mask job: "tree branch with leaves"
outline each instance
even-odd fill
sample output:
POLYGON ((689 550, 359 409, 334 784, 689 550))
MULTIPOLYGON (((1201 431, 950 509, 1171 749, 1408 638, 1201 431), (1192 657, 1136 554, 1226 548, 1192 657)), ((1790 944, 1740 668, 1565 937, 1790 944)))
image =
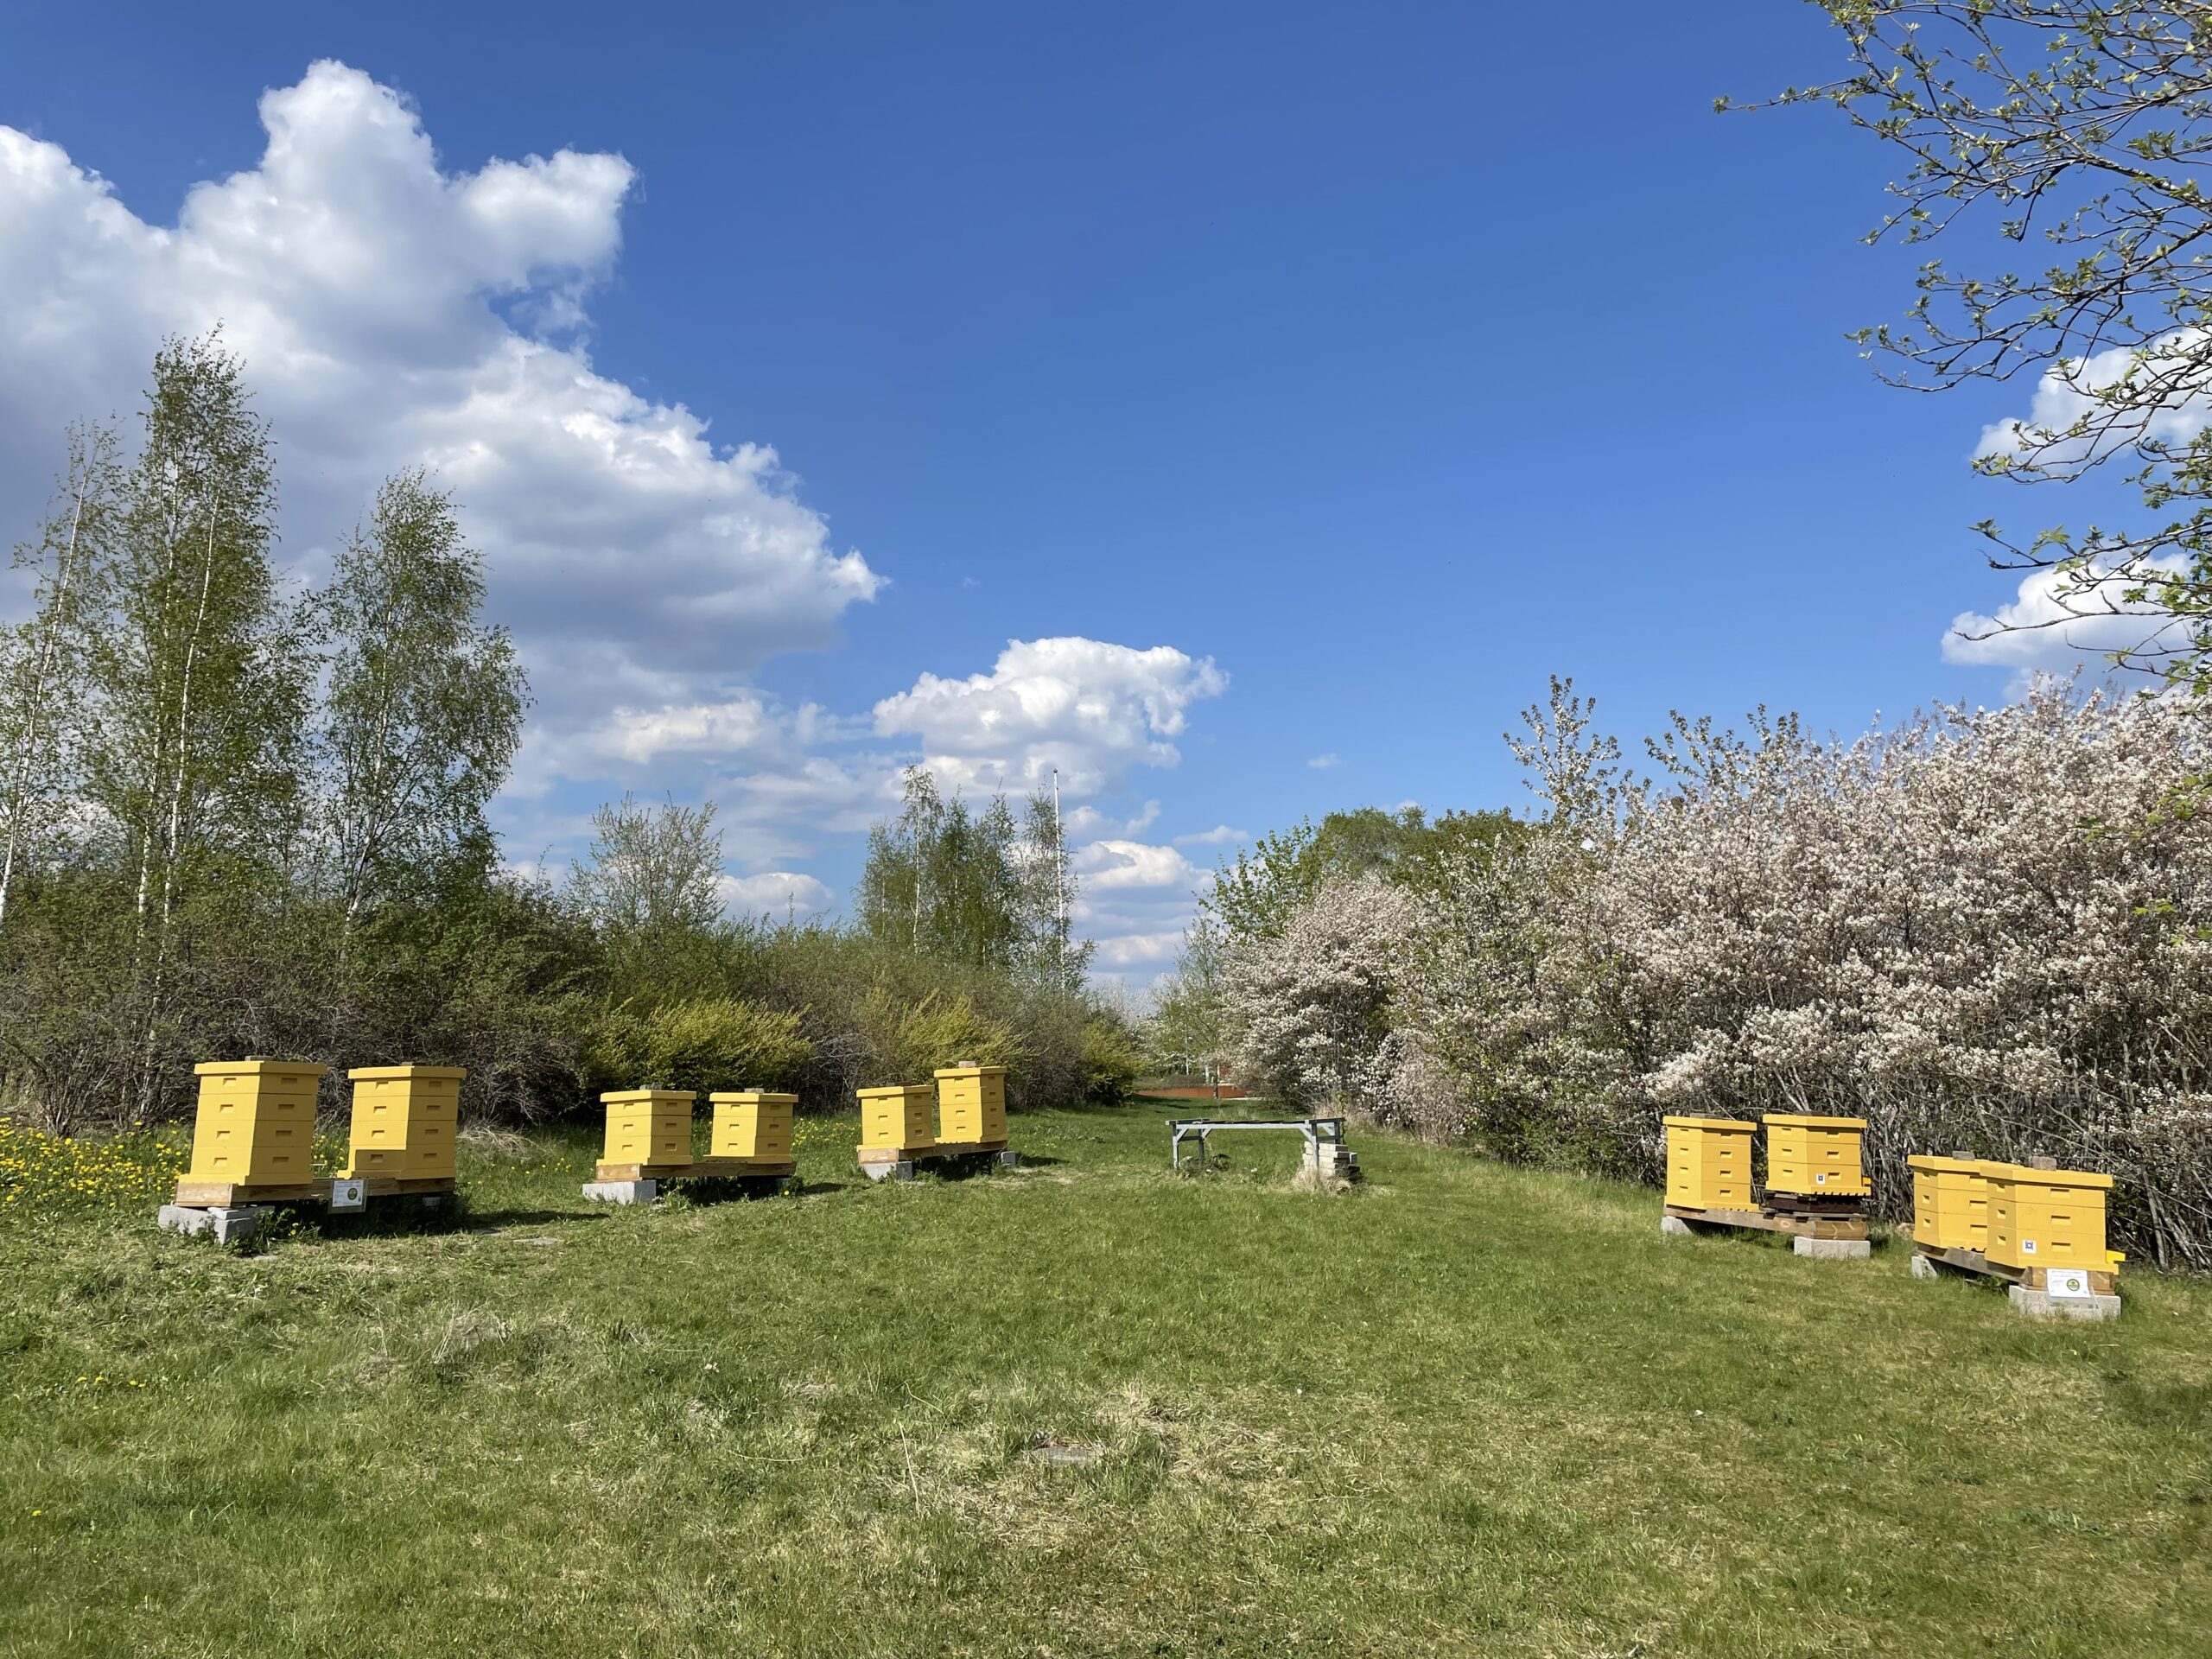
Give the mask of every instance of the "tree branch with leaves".
POLYGON ((1916 246, 1982 233, 2043 251, 2031 265, 1955 264, 1938 253, 1919 268, 1916 296, 1902 324, 1861 328, 1854 336, 1891 385, 1929 392, 2034 372, 2042 378, 2034 412, 1999 429, 1973 463, 1986 475, 2030 484, 2072 482, 2118 461, 2150 517, 2136 525, 2050 526, 2027 538, 1979 524, 1997 569, 2049 572, 2050 614, 1999 625, 2006 629, 2128 624, 2116 662, 2202 692, 2212 688, 2212 194, 2195 176, 2212 151, 2212 5, 2113 0, 1816 0, 1844 35, 1852 70, 1830 82, 1786 90, 1764 105, 1826 105, 1904 158, 1905 172, 1888 188, 1897 203, 1866 238, 1916 246))

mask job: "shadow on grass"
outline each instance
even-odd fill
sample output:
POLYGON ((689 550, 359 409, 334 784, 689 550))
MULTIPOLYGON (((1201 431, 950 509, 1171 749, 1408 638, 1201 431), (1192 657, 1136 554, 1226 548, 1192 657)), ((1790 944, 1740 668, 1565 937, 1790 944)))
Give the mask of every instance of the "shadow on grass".
MULTIPOLYGON (((995 1154, 952 1161, 937 1162, 925 1166, 929 1176, 945 1182, 964 1182, 994 1176, 1012 1174, 1018 1172, 999 1163, 995 1154)), ((1059 1166, 1066 1160, 1043 1154, 1032 1154, 1016 1148, 1020 1154, 1020 1167, 1042 1168, 1059 1166)))
POLYGON ((607 1219, 609 1212, 604 1209, 503 1209, 475 1212, 467 1218, 472 1224, 468 1230, 499 1231, 509 1227, 532 1226, 581 1221, 600 1221, 607 1219))

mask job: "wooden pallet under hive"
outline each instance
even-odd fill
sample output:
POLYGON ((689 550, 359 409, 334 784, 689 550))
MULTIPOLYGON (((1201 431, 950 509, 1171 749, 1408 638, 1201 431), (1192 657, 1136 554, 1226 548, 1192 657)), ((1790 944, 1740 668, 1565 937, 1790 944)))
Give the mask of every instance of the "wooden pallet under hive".
POLYGON ((1664 1214, 1695 1226, 1701 1225, 1775 1232, 1815 1239, 1864 1241, 1870 1237, 1867 1220, 1862 1212, 1806 1213, 1758 1209, 1701 1209, 1669 1203, 1663 1206, 1664 1214))

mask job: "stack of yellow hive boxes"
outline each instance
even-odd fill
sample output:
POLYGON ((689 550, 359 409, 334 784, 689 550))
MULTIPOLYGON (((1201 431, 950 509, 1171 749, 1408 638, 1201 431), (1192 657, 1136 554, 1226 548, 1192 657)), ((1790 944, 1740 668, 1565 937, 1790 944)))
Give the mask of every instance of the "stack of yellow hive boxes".
POLYGON ((935 1090, 928 1085, 891 1085, 857 1090, 862 1121, 858 1157, 864 1163, 895 1162, 935 1148, 932 1124, 935 1090))
POLYGON ((1935 1250, 1957 1250, 1980 1254, 1986 1250, 1988 1234, 1989 1185, 1986 1163, 1964 1156, 1915 1155, 1907 1160, 1913 1177, 1914 1203, 1913 1237, 1916 1244, 1935 1250))
POLYGON ((1863 1138, 1868 1122, 1860 1117, 1769 1114, 1762 1119, 1767 1129, 1766 1188, 1770 1192, 1813 1198, 1860 1198, 1870 1192, 1863 1166, 1863 1138))
POLYGON ((709 1097, 713 1109, 709 1150, 710 1158, 743 1160, 757 1162, 785 1163, 791 1160, 793 1110, 798 1098, 797 1095, 755 1090, 712 1093, 709 1097))
POLYGON ((317 1064, 251 1058, 242 1061, 203 1063, 194 1068, 200 1082, 190 1166, 180 1185, 212 1183, 270 1187, 301 1185, 312 1179, 313 1135, 317 1090, 329 1068, 317 1064))
POLYGON ((1663 1119, 1667 1141, 1667 1205, 1690 1210, 1749 1211, 1752 1208, 1751 1148, 1757 1125, 1748 1121, 1669 1115, 1663 1119))
POLYGON ((934 1073, 939 1111, 938 1143, 945 1147, 1002 1147, 1007 1139, 1005 1099, 1005 1067, 964 1061, 953 1067, 937 1070, 934 1073))
POLYGON ((692 1118, 696 1091, 648 1088, 607 1092, 601 1096, 607 1110, 602 1164, 606 1166, 689 1166, 692 1161, 692 1118))
POLYGON ((467 1074, 463 1068, 406 1065, 353 1069, 346 1074, 354 1089, 349 1139, 350 1157, 345 1176, 420 1180, 452 1180, 455 1175, 455 1145, 460 1086, 467 1074))
POLYGON ((2111 1175, 1993 1163, 1985 1166, 1988 1189, 1986 1259, 1993 1264, 2020 1270, 2083 1269, 2101 1274, 2113 1272, 2122 1257, 2106 1249, 2106 1193, 2113 1184, 2111 1175))

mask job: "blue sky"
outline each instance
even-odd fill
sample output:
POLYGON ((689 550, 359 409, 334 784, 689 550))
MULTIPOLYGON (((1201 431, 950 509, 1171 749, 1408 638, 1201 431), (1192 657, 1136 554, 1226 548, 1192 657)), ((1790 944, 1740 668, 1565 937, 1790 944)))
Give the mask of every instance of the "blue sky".
POLYGON ((458 489, 540 690, 538 731, 499 817, 516 859, 571 851, 590 804, 625 787, 721 802, 735 904, 840 903, 901 759, 937 756, 972 790, 1057 760, 1067 772, 1104 962, 1139 982, 1160 968, 1198 876, 1230 842, 1191 839, 1365 803, 1483 807, 1525 799, 1498 735, 1555 672, 1571 674, 1624 735, 1655 728, 1670 707, 1731 715, 1763 702, 1840 730, 1936 699, 1999 700, 2023 663, 1946 661, 1951 618, 2005 602, 2016 582, 1983 570, 1966 525, 1992 514, 2031 527, 2064 510, 1967 470, 1984 426, 2026 410, 2026 385, 1923 397, 1882 388, 1844 334, 1904 310, 1915 254, 1860 245, 1893 160, 1822 112, 1716 117, 1710 104, 1834 73, 1839 42, 1814 8, 1733 0, 1696 7, 1322 6, 429 8, 41 9, 13 24, 0 94, 0 513, 27 527, 68 415, 126 404, 159 329, 222 320, 267 390, 285 465, 287 548, 306 575, 379 474, 427 457, 458 489), (563 455, 613 431, 605 467, 563 455))

